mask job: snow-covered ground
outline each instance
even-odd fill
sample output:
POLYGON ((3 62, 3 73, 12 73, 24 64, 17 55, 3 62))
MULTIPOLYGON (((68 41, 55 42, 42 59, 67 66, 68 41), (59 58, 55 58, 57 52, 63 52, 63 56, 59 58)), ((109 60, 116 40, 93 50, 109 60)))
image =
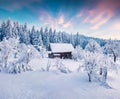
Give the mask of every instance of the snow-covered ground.
POLYGON ((63 65, 68 68, 69 68, 70 71, 73 72, 77 70, 82 63, 82 61, 78 62, 74 61, 75 60, 65 59, 59 59, 55 58, 57 59, 42 58, 41 59, 35 58, 37 59, 32 59, 29 64, 32 68, 34 70, 39 70, 43 69, 46 70, 47 66, 48 65, 52 66, 50 67, 50 71, 54 71, 55 69, 55 71, 59 69, 55 67, 58 67, 55 65, 63 65))
MULTIPOLYGON (((72 72, 73 73, 67 73, 67 74, 59 72, 56 72, 54 71, 58 69, 54 69, 55 61, 57 61, 53 59, 49 59, 45 58, 47 59, 34 59, 28 64, 31 65, 33 67, 34 71, 27 72, 19 74, 12 74, 0 73, 0 99, 120 99, 120 72, 109 72, 107 81, 111 88, 106 87, 100 84, 102 83, 95 81, 90 83, 89 81, 88 83, 88 77, 86 73, 81 71, 79 72, 77 72, 77 70, 81 62, 78 63, 78 62, 71 60, 62 60, 62 63, 69 68, 72 72), (49 63, 52 64, 52 67, 50 67, 50 71, 41 71, 41 68, 45 69, 48 63, 48 61, 50 61, 49 63)), ((119 64, 120 62, 116 62, 119 64)))

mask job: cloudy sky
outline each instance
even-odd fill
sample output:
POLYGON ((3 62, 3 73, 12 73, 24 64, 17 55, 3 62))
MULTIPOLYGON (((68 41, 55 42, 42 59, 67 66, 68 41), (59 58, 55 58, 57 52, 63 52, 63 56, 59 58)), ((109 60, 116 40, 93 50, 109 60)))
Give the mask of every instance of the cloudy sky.
POLYGON ((33 24, 38 30, 41 26, 44 27, 51 27, 58 30, 64 31, 75 34, 77 32, 79 32, 81 34, 102 38, 105 38, 110 39, 108 38, 116 39, 120 39, 120 0, 0 0, 0 23, 4 20, 11 18, 11 19, 16 21, 16 20, 22 24, 27 23, 30 28, 31 28, 33 24))

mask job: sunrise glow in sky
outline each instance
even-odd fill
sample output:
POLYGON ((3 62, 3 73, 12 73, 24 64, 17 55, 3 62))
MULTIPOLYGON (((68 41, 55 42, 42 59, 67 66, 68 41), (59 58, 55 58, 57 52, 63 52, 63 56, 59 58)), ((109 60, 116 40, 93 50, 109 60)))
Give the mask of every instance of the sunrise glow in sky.
POLYGON ((54 29, 64 31, 75 34, 77 32, 78 32, 85 35, 102 38, 105 38, 110 39, 108 38, 116 39, 120 39, 120 0, 0 0, 0 22, 1 24, 3 20, 8 20, 6 19, 11 18, 12 20, 20 22, 22 24, 27 23, 30 28, 34 25, 38 30, 41 26, 44 27, 51 27, 54 29))

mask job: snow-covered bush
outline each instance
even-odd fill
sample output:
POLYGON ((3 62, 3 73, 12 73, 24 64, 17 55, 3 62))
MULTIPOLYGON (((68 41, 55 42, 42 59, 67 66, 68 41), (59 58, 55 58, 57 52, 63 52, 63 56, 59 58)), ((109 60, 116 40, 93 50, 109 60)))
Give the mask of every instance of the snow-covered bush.
POLYGON ((39 49, 40 53, 40 56, 43 58, 48 57, 48 54, 46 50, 43 46, 41 46, 39 47, 40 51, 39 49))
POLYGON ((87 51, 86 51, 84 58, 84 62, 85 70, 87 73, 89 78, 89 82, 91 82, 93 78, 100 80, 98 81, 105 82, 106 81, 107 77, 106 73, 108 69, 109 70, 113 69, 113 66, 115 70, 115 66, 112 60, 107 56, 103 54, 99 53, 94 53, 87 51), (105 78, 106 78, 106 79, 102 79, 105 78))
POLYGON ((86 49, 82 49, 82 47, 80 46, 76 46, 75 50, 72 52, 73 59, 75 60, 79 60, 84 59, 84 58, 86 54, 86 52, 97 53, 101 53, 102 55, 102 51, 103 52, 101 47, 95 40, 91 39, 91 41, 90 39, 88 43, 85 48, 86 49))
POLYGON ((89 82, 91 82, 93 75, 96 75, 100 69, 100 66, 101 68, 99 61, 100 63, 101 57, 101 55, 100 57, 98 53, 93 53, 88 51, 87 50, 85 55, 84 53, 85 57, 84 55, 84 60, 85 64, 84 62, 85 70, 85 72, 86 70, 89 78, 89 82), (98 59, 98 57, 99 57, 99 58, 98 59))
POLYGON ((72 52, 72 58, 77 61, 83 59, 84 53, 84 51, 81 46, 76 46, 75 50, 72 52))
POLYGON ((108 55, 112 55, 112 56, 114 59, 113 58, 114 62, 116 62, 118 56, 119 58, 120 56, 120 42, 115 41, 117 42, 110 40, 109 40, 104 47, 104 53, 108 55))
POLYGON ((31 70, 30 66, 28 64, 31 58, 34 58, 39 56, 39 53, 38 52, 33 46, 22 44, 19 43, 19 39, 17 38, 18 39, 14 38, 9 38, 8 40, 4 39, 1 43, 0 41, 0 58, 1 56, 0 61, 0 70, 5 72, 12 73, 18 73, 26 71, 31 70))
MULTIPOLYGON (((73 59, 79 61, 79 60, 83 60, 84 61, 83 66, 80 65, 78 69, 79 72, 80 68, 84 68, 84 69, 87 73, 89 78, 89 82, 90 82, 94 79, 96 79, 104 83, 106 82, 107 76, 107 72, 114 69, 115 71, 117 67, 112 59, 112 58, 107 55, 103 54, 103 51, 99 44, 95 41, 93 40, 89 40, 89 41, 84 50, 79 46, 77 46, 72 54, 73 55, 73 59)), ((118 43, 117 44, 118 46, 118 43)))
POLYGON ((68 67, 67 68, 65 64, 64 64, 62 59, 59 59, 57 57, 54 63, 56 63, 49 68, 53 68, 53 66, 56 70, 57 71, 61 72, 62 73, 71 73, 71 72, 68 67))
POLYGON ((65 73, 70 73, 71 72, 65 65, 65 63, 64 65, 61 59, 59 66, 58 65, 58 70, 60 70, 60 72, 65 73))
POLYGON ((30 59, 36 58, 40 58, 41 57, 40 52, 35 49, 33 45, 27 45, 27 51, 29 55, 30 59))
POLYGON ((86 51, 89 51, 95 53, 95 52, 100 53, 102 53, 102 49, 101 46, 94 40, 92 39, 91 38, 85 48, 86 51))

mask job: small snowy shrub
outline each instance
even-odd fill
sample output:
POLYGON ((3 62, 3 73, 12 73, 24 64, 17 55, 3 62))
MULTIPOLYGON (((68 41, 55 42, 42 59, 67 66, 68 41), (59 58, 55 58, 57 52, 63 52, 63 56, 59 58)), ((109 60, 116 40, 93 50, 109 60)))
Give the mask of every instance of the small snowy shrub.
POLYGON ((70 70, 66 67, 65 66, 65 65, 61 63, 60 67, 58 69, 61 71, 59 72, 66 73, 70 73, 70 70))
POLYGON ((63 65, 62 59, 56 58, 55 63, 55 65, 53 65, 57 68, 56 69, 62 73, 71 73, 71 72, 65 65, 64 63, 63 65))

